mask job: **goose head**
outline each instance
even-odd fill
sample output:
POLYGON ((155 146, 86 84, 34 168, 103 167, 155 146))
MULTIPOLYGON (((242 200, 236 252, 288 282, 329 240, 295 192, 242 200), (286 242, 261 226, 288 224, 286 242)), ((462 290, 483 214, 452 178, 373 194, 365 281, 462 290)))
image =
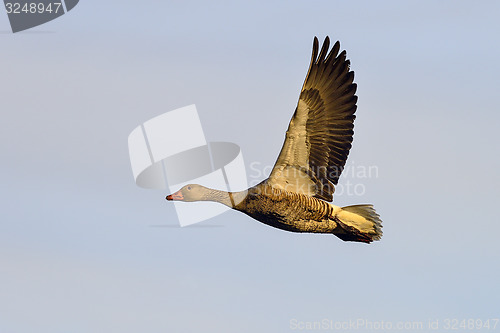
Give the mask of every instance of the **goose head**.
POLYGON ((173 201, 173 200, 178 201, 183 201, 187 202, 200 201, 207 200, 211 192, 211 190, 203 186, 196 184, 188 184, 183 187, 178 191, 172 194, 166 196, 166 200, 173 201))

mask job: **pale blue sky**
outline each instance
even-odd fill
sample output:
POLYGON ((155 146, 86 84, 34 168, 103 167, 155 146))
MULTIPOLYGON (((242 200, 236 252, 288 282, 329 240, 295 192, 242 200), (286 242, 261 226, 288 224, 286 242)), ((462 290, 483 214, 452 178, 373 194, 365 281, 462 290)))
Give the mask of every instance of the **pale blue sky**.
POLYGON ((439 320, 443 331, 445 318, 486 320, 500 317, 499 220, 497 214, 500 158, 498 153, 500 50, 500 3, 494 1, 470 2, 446 1, 387 1, 383 4, 367 1, 207 2, 107 1, 85 0, 59 19, 23 33, 11 34, 6 14, 0 12, 1 59, 0 76, 2 176, 0 238, 0 332, 288 332, 291 321, 364 320, 394 322, 439 320), (354 141, 348 164, 378 167, 378 177, 362 178, 343 176, 339 184, 363 184, 365 194, 336 196, 337 205, 373 202, 383 220, 384 238, 370 245, 343 242, 331 235, 294 234, 271 228, 237 212, 228 212, 207 222, 207 228, 160 227, 177 224, 174 208, 164 200, 166 192, 140 189, 134 183, 128 157, 127 136, 135 127, 158 114, 195 103, 209 141, 233 141, 241 146, 247 167, 258 162, 262 167, 274 164, 305 76, 313 37, 339 39, 352 62, 359 99, 354 141))

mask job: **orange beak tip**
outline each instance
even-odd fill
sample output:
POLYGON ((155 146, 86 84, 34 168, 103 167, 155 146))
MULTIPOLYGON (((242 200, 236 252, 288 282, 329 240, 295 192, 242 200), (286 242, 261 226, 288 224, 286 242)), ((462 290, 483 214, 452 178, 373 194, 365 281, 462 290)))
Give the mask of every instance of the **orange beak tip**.
POLYGON ((171 201, 182 201, 184 198, 181 192, 179 191, 172 194, 166 196, 166 200, 171 201))

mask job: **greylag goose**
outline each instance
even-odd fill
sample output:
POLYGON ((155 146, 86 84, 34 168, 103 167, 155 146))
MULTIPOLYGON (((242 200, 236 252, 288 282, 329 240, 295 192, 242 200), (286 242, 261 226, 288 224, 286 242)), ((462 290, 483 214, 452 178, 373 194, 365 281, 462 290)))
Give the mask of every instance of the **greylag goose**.
POLYGON ((355 94, 357 86, 353 83, 354 72, 350 70, 350 61, 346 59, 346 51, 339 52, 341 44, 337 41, 329 52, 330 40, 326 37, 319 53, 318 39, 315 37, 310 65, 302 88, 297 106, 288 128, 283 146, 276 163, 268 179, 244 191, 238 192, 228 192, 207 188, 200 185, 191 184, 166 197, 167 200, 191 201, 215 201, 242 212, 267 225, 292 232, 331 233, 343 240, 369 243, 382 237, 381 220, 371 204, 338 207, 332 204, 334 190, 346 161, 351 147, 357 99, 355 94))

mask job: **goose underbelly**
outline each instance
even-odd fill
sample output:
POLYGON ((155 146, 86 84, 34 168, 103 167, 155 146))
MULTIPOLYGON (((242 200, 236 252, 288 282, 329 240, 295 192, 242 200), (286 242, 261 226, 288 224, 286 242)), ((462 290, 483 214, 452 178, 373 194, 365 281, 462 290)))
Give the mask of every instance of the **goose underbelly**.
POLYGON ((243 212, 257 220, 265 224, 281 229, 294 232, 325 233, 332 233, 337 226, 334 216, 334 209, 330 204, 321 200, 299 194, 292 193, 284 195, 262 195, 255 200, 249 200, 246 204, 246 208, 243 212))
POLYGON ((265 224, 281 229, 294 232, 319 233, 333 233, 334 229, 337 228, 337 223, 332 219, 317 220, 305 219, 289 219, 277 218, 273 216, 257 215, 258 216, 253 216, 255 219, 265 224))

